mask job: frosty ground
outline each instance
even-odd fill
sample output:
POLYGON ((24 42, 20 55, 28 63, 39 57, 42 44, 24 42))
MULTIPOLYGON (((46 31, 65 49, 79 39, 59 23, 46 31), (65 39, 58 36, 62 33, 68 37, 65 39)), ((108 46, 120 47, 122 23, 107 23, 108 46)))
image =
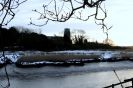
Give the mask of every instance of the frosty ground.
MULTIPOLYGON (((29 57, 28 59, 26 58, 26 62, 27 61, 32 61, 32 64, 39 63, 41 63, 45 61, 47 63, 51 62, 51 60, 55 62, 61 60, 61 59, 63 60, 63 58, 59 59, 61 58, 58 58, 64 56, 65 57, 64 61, 65 60, 67 59, 65 58, 69 58, 69 60, 73 60, 74 61, 79 60, 79 56, 80 58, 80 59, 84 60, 88 59, 92 59, 107 60, 115 58, 118 59, 133 59, 133 51, 121 50, 112 50, 114 51, 108 50, 68 50, 66 51, 53 51, 49 52, 35 51, 14 51, 16 52, 9 51, 5 51, 5 54, 6 58, 12 61, 12 63, 16 63, 17 61, 22 60, 22 62, 25 58, 26 57, 29 57), (39 57, 40 55, 41 59, 39 59, 39 57), (35 58, 30 58, 33 57, 35 58), (52 58, 53 57, 55 58, 52 58)), ((2 52, 0 52, 1 56, 0 59, 0 63, 4 63, 3 57, 2 56, 2 52)))

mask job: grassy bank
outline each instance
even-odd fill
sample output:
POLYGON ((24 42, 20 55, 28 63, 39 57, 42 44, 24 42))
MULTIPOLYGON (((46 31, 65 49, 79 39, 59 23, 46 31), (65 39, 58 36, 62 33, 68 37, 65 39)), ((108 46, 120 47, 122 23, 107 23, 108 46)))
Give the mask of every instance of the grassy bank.
POLYGON ((88 59, 98 59, 99 57, 99 55, 71 55, 61 54, 57 55, 53 54, 54 55, 36 55, 28 56, 24 56, 17 60, 17 62, 34 62, 47 61, 54 61, 52 62, 59 61, 64 61, 75 60, 88 59))

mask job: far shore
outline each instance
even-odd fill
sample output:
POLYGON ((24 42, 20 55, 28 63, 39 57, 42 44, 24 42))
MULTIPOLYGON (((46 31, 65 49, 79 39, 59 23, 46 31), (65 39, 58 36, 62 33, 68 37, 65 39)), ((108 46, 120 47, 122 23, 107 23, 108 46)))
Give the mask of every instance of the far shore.
POLYGON ((82 52, 83 53, 79 53, 77 52, 76 54, 72 54, 71 51, 68 55, 68 53, 64 53, 63 51, 63 53, 57 52, 59 53, 52 52, 54 53, 43 54, 39 54, 25 55, 21 57, 16 61, 19 62, 32 62, 30 63, 35 62, 48 61, 55 62, 66 61, 75 60, 90 59, 96 60, 101 59, 123 59, 127 60, 129 59, 133 59, 133 52, 129 50, 125 50, 123 51, 119 51, 121 52, 114 54, 110 54, 116 51, 107 52, 109 51, 107 51, 103 52, 100 54, 95 54, 95 52, 87 54, 85 54, 82 52), (105 57, 101 57, 101 54, 102 54, 105 54, 106 52, 106 56, 105 57))
POLYGON ((35 62, 48 61, 56 62, 59 61, 63 61, 76 60, 89 59, 97 59, 101 56, 97 55, 73 55, 61 54, 55 55, 57 54, 53 54, 51 55, 38 55, 24 56, 17 60, 17 62, 35 62))
MULTIPOLYGON (((112 51, 106 50, 88 50, 90 51, 82 50, 70 50, 66 51, 54 51, 50 52, 34 51, 22 51, 13 53, 11 52, 6 52, 6 57, 8 58, 6 62, 6 64, 14 64, 22 66, 25 65, 26 67, 26 65, 31 67, 34 66, 46 66, 53 65, 53 66, 57 65, 61 66, 66 65, 68 66, 73 65, 84 65, 85 63, 100 62, 109 62, 124 61, 126 60, 133 61, 133 51, 131 50, 116 50, 118 51, 110 50, 112 51)), ((3 66, 2 62, 1 60, 1 65, 3 66)))

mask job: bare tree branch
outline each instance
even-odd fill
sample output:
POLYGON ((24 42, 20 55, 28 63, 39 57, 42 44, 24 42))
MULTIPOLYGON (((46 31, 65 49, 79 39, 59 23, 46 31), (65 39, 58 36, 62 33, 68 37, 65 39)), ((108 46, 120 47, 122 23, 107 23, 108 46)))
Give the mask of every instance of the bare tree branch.
MULTIPOLYGON (((96 1, 90 0, 92 1, 88 0, 78 0, 80 1, 76 0, 61 0, 63 1, 57 0, 53 0, 51 1, 46 5, 45 3, 43 6, 43 13, 42 11, 34 10, 33 11, 37 13, 39 13, 40 17, 39 18, 46 20, 47 22, 47 20, 51 21, 64 22, 70 19, 70 18, 74 18, 74 16, 78 10, 83 9, 87 11, 85 8, 91 8, 89 9, 93 8, 97 8, 96 9, 95 13, 89 15, 86 20, 90 19, 88 18, 92 16, 98 17, 97 16, 98 14, 98 8, 100 8, 101 3, 106 0, 94 0, 96 1), (58 6, 57 3, 62 3, 62 7, 60 4, 58 6), (60 8, 60 11, 56 10, 60 8), (43 15, 43 18, 42 17, 43 15)), ((82 20, 81 14, 83 13, 78 14, 81 16, 79 17, 75 17, 78 19, 82 20)), ((95 18, 97 19, 99 18, 95 18)))
MULTIPOLYGON (((5 26, 10 22, 12 21, 15 16, 15 11, 14 10, 18 8, 19 5, 27 1, 28 0, 1 0, 0 3, 0 29, 4 26, 5 26)), ((0 40, 2 43, 2 56, 4 59, 4 64, 6 64, 7 59, 5 55, 4 46, 2 33, 0 31, 0 40)), ((6 65, 4 68, 7 80, 7 84, 4 86, 0 84, 1 87, 4 88, 9 88, 10 86, 10 82, 7 70, 7 69, 6 65)))
POLYGON ((32 10, 36 13, 38 13, 39 17, 38 21, 44 22, 42 23, 44 24, 39 24, 35 23, 31 20, 30 24, 37 26, 42 26, 46 25, 49 21, 61 22, 65 22, 70 19, 72 18, 84 21, 88 21, 90 17, 94 17, 95 22, 96 24, 101 26, 101 28, 106 35, 108 40, 108 30, 112 28, 113 27, 109 27, 109 29, 105 23, 105 19, 107 18, 107 12, 105 8, 104 6, 103 8, 103 2, 106 0, 51 0, 48 4, 44 4, 43 7, 43 12, 38 10, 32 10), (93 13, 90 12, 91 9, 93 9, 93 13))
POLYGON ((14 10, 18 8, 20 4, 21 4, 27 1, 28 0, 1 0, 0 3, 0 27, 5 26, 10 22, 12 21, 15 16, 15 14, 14 10))

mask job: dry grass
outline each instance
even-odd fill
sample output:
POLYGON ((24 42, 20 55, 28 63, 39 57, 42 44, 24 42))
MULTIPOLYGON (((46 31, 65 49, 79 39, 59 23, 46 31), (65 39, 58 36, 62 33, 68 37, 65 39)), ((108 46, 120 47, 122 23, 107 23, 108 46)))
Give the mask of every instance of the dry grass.
POLYGON ((54 55, 36 55, 28 56, 24 56, 17 60, 19 61, 16 62, 33 62, 46 61, 65 61, 75 59, 81 60, 82 59, 97 59, 100 57, 97 55, 67 55, 65 54, 61 55, 63 54, 56 55, 52 54, 54 55))

